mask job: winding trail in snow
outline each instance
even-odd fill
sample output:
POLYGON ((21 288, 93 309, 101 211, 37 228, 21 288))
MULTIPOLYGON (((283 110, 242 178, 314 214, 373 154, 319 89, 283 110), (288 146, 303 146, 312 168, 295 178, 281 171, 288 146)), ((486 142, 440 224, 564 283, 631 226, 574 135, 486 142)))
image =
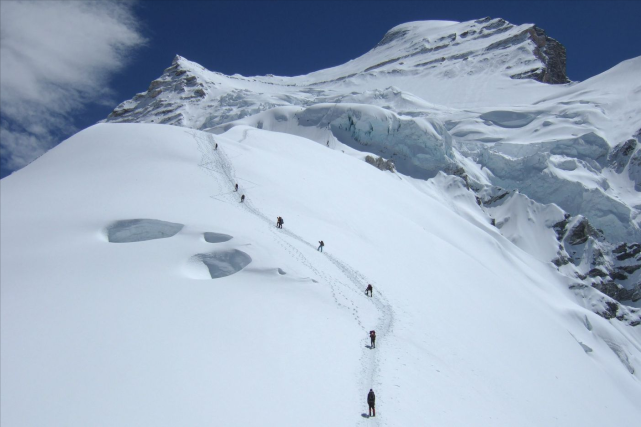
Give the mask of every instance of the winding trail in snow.
MULTIPOLYGON (((276 242, 295 260, 306 268, 320 280, 329 285, 333 299, 338 306, 349 311, 360 328, 366 333, 371 325, 364 325, 359 312, 359 305, 368 301, 373 304, 378 313, 378 321, 374 328, 377 332, 377 338, 384 340, 392 331, 395 316, 393 308, 383 293, 376 290, 376 297, 366 297, 364 290, 368 283, 376 284, 359 271, 332 254, 318 252, 315 246, 289 229, 278 229, 271 218, 247 198, 244 203, 239 203, 239 195, 242 191, 225 192, 226 187, 233 188, 238 179, 231 161, 222 147, 214 150, 215 141, 212 135, 203 136, 192 132, 202 156, 200 166, 205 169, 217 182, 216 175, 222 176, 224 181, 215 200, 222 202, 235 204, 263 221, 276 242), (304 254, 299 246, 313 250, 313 254, 304 254)), ((374 351, 362 344, 361 358, 360 386, 365 395, 370 388, 376 388, 380 374, 379 348, 374 351)), ((379 417, 371 419, 377 425, 384 420, 379 417)), ((249 130, 245 130, 241 142, 246 138, 249 130)), ((369 342, 369 336, 362 341, 369 342)), ((365 421, 362 417, 359 423, 365 421)))

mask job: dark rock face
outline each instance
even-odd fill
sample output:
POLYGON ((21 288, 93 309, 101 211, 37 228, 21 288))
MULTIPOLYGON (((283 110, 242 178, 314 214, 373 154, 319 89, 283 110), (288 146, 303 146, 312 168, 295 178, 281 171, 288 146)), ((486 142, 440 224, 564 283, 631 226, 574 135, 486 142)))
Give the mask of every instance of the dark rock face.
MULTIPOLYGON (((635 184, 635 190, 641 193, 641 149, 637 148, 635 153, 631 155, 629 163, 628 173, 629 177, 635 184)), ((641 139, 641 129, 635 136, 637 141, 641 139)))
POLYGON ((547 36, 544 30, 535 26, 528 31, 531 39, 536 45, 535 54, 541 61, 544 65, 544 67, 511 76, 513 79, 533 79, 542 83, 555 84, 563 84, 571 82, 566 73, 566 49, 561 43, 554 39, 547 36))
POLYGON ((565 256, 560 256, 558 257, 553 259, 552 262, 552 263, 558 267, 560 267, 568 264, 572 261, 571 260, 569 257, 565 256))
POLYGON ((601 313, 601 316, 607 319, 615 318, 617 314, 618 310, 618 304, 609 301, 606 303, 607 309, 605 312, 601 313))
POLYGON ((623 305, 605 293, 607 292, 616 293, 617 286, 610 284, 606 286, 590 288, 583 283, 577 283, 570 286, 569 288, 584 295, 596 290, 602 291, 592 300, 592 308, 595 313, 606 319, 615 319, 619 321, 624 322, 633 327, 641 324, 641 309, 623 305))
POLYGON ((617 255, 617 259, 621 261, 627 259, 632 258, 641 253, 641 244, 635 243, 628 245, 627 243, 623 243, 613 250, 613 253, 617 255))
POLYGON ((641 283, 640 283, 633 289, 629 290, 629 295, 628 299, 634 302, 641 300, 641 283))
POLYGON ((557 240, 562 241, 564 235, 571 216, 570 214, 565 214, 564 216, 564 220, 561 221, 553 225, 553 229, 554 229, 557 236, 557 240))
MULTIPOLYGON (((497 188, 496 194, 492 194, 487 197, 484 199, 478 199, 481 200, 483 206, 492 206, 497 203, 499 202, 507 196, 513 193, 514 192, 504 190, 499 188, 497 188)), ((481 205, 481 203, 478 204, 481 205)))
POLYGON ((589 224, 588 220, 584 218, 574 227, 570 230, 568 238, 568 242, 573 246, 580 245, 587 242, 588 238, 595 235, 596 233, 595 229, 589 224))
POLYGON ((630 301, 635 302, 641 299, 641 243, 621 243, 613 245, 605 241, 601 233, 592 226, 586 218, 580 218, 571 228, 567 227, 572 221, 572 217, 565 213, 565 218, 552 226, 560 245, 558 255, 551 263, 560 268, 568 264, 578 265, 587 263, 591 269, 584 274, 576 273, 576 278, 584 282, 581 286, 594 288, 603 294, 602 298, 609 298, 608 309, 594 311, 606 318, 614 318, 625 321, 634 326, 641 323, 640 310, 625 306, 630 301))
POLYGON ((639 309, 637 309, 626 307, 614 301, 608 301, 604 303, 606 307, 603 311, 596 313, 598 314, 606 319, 611 319, 615 318, 620 321, 628 323, 631 326, 638 326, 641 322, 641 318, 639 314, 639 309))
POLYGON ((609 282, 597 283, 592 286, 604 294, 617 301, 631 301, 635 302, 641 299, 641 283, 636 285, 633 289, 627 289, 620 285, 612 281, 607 281, 609 282))
POLYGON ((372 165, 383 171, 388 171, 395 172, 395 167, 393 160, 386 160, 381 157, 375 158, 369 155, 364 159, 367 163, 372 165))
POLYGON ((630 159, 637 146, 637 141, 634 139, 630 139, 614 147, 612 151, 608 157, 608 162, 611 168, 615 170, 619 174, 623 172, 624 169, 630 161, 630 159))
POLYGON ((635 265, 630 265, 622 266, 617 269, 620 273, 622 275, 629 274, 633 274, 633 273, 641 268, 641 264, 633 264, 635 265))
POLYGON ((606 277, 608 274, 602 270, 597 268, 593 268, 588 272, 588 276, 591 277, 606 277))

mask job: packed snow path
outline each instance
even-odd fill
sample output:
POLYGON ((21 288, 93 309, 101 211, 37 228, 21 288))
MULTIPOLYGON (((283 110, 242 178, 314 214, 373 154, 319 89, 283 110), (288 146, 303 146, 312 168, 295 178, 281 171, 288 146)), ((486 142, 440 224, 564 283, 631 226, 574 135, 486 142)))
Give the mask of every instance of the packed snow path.
MULTIPOLYGON (((253 203, 249 197, 240 204, 240 197, 243 193, 243 189, 240 185, 238 191, 233 190, 239 179, 236 175, 231 159, 226 155, 221 145, 216 149, 216 143, 212 135, 208 135, 204 139, 201 133, 192 133, 202 155, 200 166, 219 182, 218 176, 222 176, 224 184, 231 190, 227 192, 220 186, 221 194, 213 198, 217 201, 234 204, 250 213, 263 221, 276 242, 298 262, 307 268, 317 278, 312 281, 329 284, 334 301, 338 306, 349 311, 364 333, 361 357, 361 381, 360 388, 363 392, 363 402, 368 389, 373 388, 376 392, 379 374, 379 347, 371 350, 367 331, 376 329, 377 343, 384 343, 385 338, 392 330, 394 319, 394 311, 386 298, 377 288, 374 281, 370 280, 362 273, 329 253, 317 251, 317 247, 287 228, 280 229, 275 226, 274 220, 253 203), (372 303, 377 310, 378 318, 376 325, 366 325, 361 318, 359 306, 366 303, 372 303), (370 297, 365 294, 365 289, 369 283, 374 285, 374 296, 370 297), (343 276, 343 281, 335 276, 343 276)), ((244 131, 241 143, 247 136, 249 129, 244 131)), ((378 416, 371 420, 381 420, 380 411, 378 416)), ((367 418, 364 412, 361 417, 367 418)))

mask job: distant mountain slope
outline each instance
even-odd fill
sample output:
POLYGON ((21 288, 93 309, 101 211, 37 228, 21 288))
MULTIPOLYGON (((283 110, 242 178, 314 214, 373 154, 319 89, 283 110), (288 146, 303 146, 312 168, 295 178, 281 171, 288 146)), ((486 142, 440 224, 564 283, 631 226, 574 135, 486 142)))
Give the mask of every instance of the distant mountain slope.
MULTIPOLYGON (((539 212, 549 203, 560 207, 558 224, 589 224, 588 250, 576 249, 565 237, 575 231, 548 224, 549 241, 521 245, 528 248, 545 246, 558 248, 546 261, 553 262, 570 277, 601 290, 620 301, 636 306, 641 299, 641 255, 633 245, 641 240, 641 150, 638 145, 641 126, 641 58, 632 59, 584 82, 570 83, 564 73, 565 49, 534 25, 513 25, 503 20, 488 18, 469 22, 431 21, 406 23, 390 30, 372 50, 345 64, 297 77, 220 75, 178 56, 160 78, 152 82, 148 90, 119 105, 105 121, 172 124, 219 134, 239 125, 302 136, 335 148, 340 144, 393 161, 398 172, 417 178, 430 179, 442 172, 464 178, 483 204, 497 195, 518 192, 540 205, 539 212)), ((493 218, 501 228, 509 215, 502 209, 502 218, 493 218)))

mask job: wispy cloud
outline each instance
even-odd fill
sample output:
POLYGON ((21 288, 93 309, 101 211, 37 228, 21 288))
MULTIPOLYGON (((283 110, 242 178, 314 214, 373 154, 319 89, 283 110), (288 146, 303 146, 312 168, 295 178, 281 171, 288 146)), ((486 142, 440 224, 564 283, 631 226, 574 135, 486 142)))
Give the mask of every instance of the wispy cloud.
POLYGON ((109 101, 112 94, 108 87, 109 77, 124 66, 131 51, 145 43, 130 3, 107 1, 0 1, 0 166, 3 176, 26 165, 59 142, 59 138, 74 131, 73 116, 89 104, 109 101))

